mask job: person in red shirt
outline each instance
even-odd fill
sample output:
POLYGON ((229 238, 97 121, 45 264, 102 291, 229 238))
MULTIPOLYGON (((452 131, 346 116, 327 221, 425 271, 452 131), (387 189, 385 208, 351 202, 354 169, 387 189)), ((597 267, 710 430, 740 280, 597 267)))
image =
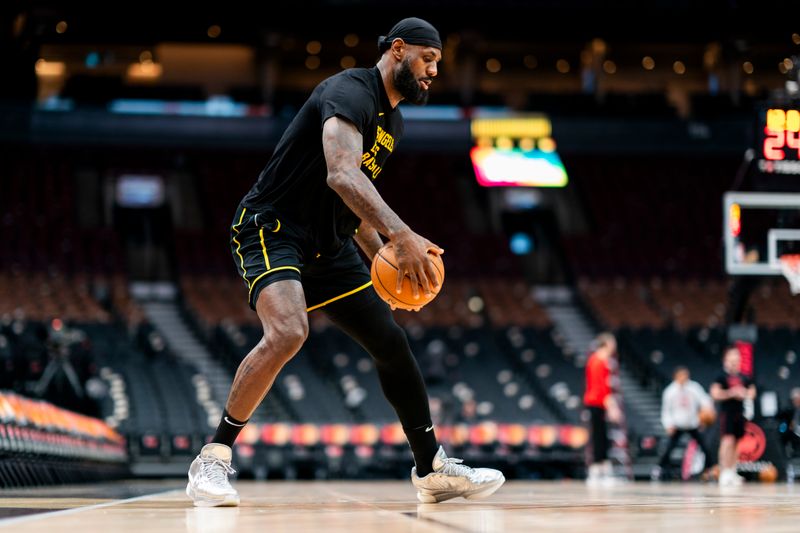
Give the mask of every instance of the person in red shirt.
POLYGON ((711 397, 720 403, 720 436, 719 459, 720 468, 719 485, 741 485, 745 479, 736 473, 736 465, 738 457, 737 448, 738 441, 744 436, 746 420, 744 414, 744 401, 756 399, 756 388, 751 379, 742 373, 740 349, 735 346, 729 346, 725 351, 723 357, 723 367, 724 371, 712 384, 710 390, 711 397))
POLYGON ((586 380, 586 388, 584 396, 584 404, 590 415, 590 429, 592 458, 589 467, 587 483, 608 482, 613 481, 611 464, 608 458, 609 443, 608 436, 607 419, 613 422, 620 421, 621 413, 613 395, 613 391, 610 383, 611 369, 611 359, 616 356, 617 345, 615 337, 609 333, 602 333, 595 340, 595 349, 588 359, 585 370, 586 380))

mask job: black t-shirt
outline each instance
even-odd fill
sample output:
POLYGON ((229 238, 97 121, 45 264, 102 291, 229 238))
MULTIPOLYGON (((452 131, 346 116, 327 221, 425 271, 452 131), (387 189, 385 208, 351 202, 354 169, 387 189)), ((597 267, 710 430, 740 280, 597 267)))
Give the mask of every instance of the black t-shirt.
MULTIPOLYGON (((748 388, 753 384, 752 380, 741 374, 733 374, 721 373, 714 382, 720 385, 722 389, 727 390, 731 389, 737 386, 741 386, 748 388)), ((731 398, 720 403, 721 410, 729 414, 742 414, 744 411, 744 404, 742 400, 735 399, 731 398)))
POLYGON ((322 145, 322 128, 325 121, 334 116, 341 117, 353 123, 363 137, 363 150, 361 170, 372 180, 378 178, 389 155, 394 151, 403 131, 403 116, 390 105, 378 67, 349 69, 330 77, 319 84, 285 131, 268 163, 255 184, 241 203, 247 208, 256 211, 270 207, 275 209, 277 216, 297 228, 316 252, 330 253, 339 249, 347 239, 352 237, 361 221, 344 203, 340 196, 326 184, 327 168, 322 145))

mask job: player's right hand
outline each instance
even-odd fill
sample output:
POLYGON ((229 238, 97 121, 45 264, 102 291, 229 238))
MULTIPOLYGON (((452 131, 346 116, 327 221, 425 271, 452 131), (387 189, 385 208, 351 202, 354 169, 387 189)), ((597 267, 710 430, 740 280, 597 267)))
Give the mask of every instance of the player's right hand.
POLYGON ((419 288, 421 285, 427 297, 440 286, 433 264, 428 256, 428 252, 440 255, 444 253, 443 249, 409 229, 396 235, 391 239, 398 265, 398 274, 396 288, 397 293, 401 293, 403 277, 408 276, 411 282, 413 298, 419 299, 419 288))

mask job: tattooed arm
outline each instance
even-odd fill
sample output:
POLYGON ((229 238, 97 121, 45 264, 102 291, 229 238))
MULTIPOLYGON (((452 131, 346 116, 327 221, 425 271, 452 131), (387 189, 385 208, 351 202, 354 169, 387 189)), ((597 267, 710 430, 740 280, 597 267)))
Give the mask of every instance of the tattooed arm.
POLYGON ((432 264, 427 255, 428 250, 443 254, 443 250, 426 239, 413 232, 383 200, 368 177, 360 171, 361 163, 363 139, 356 127, 348 121, 337 117, 332 117, 323 124, 323 144, 328 173, 327 183, 343 200, 348 207, 365 223, 379 233, 387 237, 394 246, 399 269, 396 289, 399 293, 403 275, 410 278, 415 298, 420 284, 427 294, 436 288, 437 278, 432 264))
POLYGON ((367 256, 372 259, 380 248, 383 246, 383 242, 378 232, 366 222, 362 222, 355 236, 356 241, 367 256))
POLYGON ((362 137, 354 125, 348 121, 337 117, 332 117, 326 121, 323 127, 323 144, 328 173, 327 184, 339 194, 351 210, 363 221, 391 240, 398 235, 412 231, 381 198, 374 186, 360 170, 362 158, 362 137))

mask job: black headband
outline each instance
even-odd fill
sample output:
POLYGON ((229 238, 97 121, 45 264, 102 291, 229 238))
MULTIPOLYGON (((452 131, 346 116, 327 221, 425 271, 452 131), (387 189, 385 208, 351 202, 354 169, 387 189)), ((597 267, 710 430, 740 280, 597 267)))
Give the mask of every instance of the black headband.
POLYGON ((379 51, 383 52, 390 47, 392 42, 398 38, 409 44, 415 45, 430 46, 441 50, 442 46, 439 34, 433 25, 419 18, 412 17, 404 19, 399 22, 392 28, 387 36, 381 36, 378 41, 379 51))

